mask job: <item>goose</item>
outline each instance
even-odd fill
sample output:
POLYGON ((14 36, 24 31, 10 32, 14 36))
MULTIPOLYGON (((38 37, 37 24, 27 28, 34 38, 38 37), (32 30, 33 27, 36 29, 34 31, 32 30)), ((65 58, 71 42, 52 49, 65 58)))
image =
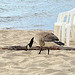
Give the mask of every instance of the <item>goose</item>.
MULTIPOLYGON (((39 54, 41 54, 42 48, 44 45, 45 47, 45 42, 52 42, 57 43, 55 44, 62 46, 60 45, 64 45, 64 43, 60 41, 59 41, 58 37, 51 32, 50 33, 48 32, 39 32, 41 33, 37 33, 34 37, 32 37, 30 41, 26 46, 27 50, 32 47, 34 41, 35 41, 40 45, 40 49, 39 54)), ((48 54, 49 56, 49 51, 50 51, 48 48, 48 54)))

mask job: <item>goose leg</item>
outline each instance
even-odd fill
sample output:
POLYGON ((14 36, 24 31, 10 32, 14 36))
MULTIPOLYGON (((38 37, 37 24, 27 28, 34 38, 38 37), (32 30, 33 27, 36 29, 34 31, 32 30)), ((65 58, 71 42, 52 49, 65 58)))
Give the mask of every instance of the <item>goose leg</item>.
POLYGON ((50 51, 48 48, 48 54, 49 56, 49 51, 50 51))
POLYGON ((41 54, 42 48, 40 48, 40 50, 39 54, 41 54))

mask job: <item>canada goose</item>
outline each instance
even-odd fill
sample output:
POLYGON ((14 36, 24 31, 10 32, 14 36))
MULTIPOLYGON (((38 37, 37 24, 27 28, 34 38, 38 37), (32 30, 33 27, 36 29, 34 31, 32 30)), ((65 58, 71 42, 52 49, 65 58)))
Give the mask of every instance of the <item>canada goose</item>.
MULTIPOLYGON (((41 33, 37 33, 30 41, 30 43, 25 47, 28 49, 32 47, 34 41, 37 41, 35 42, 39 43, 40 47, 40 51, 39 54, 41 54, 42 48, 45 44, 45 42, 53 42, 59 45, 64 45, 64 43, 60 42, 57 36, 56 37, 53 33, 43 32, 39 32, 41 33)), ((49 54, 49 48, 48 50, 48 56, 49 54)))

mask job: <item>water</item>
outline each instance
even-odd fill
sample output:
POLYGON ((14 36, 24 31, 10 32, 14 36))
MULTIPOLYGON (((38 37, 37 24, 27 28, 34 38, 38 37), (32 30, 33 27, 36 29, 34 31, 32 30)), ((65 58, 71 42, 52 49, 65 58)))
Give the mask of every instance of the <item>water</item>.
POLYGON ((75 0, 0 0, 0 29, 4 29, 5 28, 10 29, 14 29, 27 30, 36 29, 51 30, 49 29, 53 30, 54 28, 54 24, 57 20, 57 17, 60 12, 62 12, 70 10, 74 8, 75 8, 75 0))

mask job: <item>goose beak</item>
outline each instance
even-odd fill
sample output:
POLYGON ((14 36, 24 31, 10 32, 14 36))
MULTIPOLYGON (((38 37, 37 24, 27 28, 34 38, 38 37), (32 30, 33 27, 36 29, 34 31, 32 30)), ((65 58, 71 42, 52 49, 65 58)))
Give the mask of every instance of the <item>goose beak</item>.
POLYGON ((26 45, 26 47, 26 52, 28 49, 26 45))

